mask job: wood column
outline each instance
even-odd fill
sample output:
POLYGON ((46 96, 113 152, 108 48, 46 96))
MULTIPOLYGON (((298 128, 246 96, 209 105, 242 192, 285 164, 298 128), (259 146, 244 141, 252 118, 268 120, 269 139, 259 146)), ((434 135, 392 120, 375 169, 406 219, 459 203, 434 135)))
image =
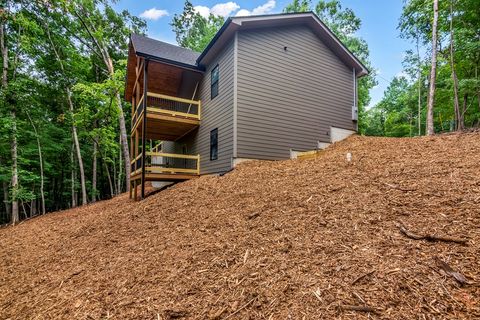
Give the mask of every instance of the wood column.
POLYGON ((146 145, 146 133, 147 125, 146 127, 147 117, 147 109, 148 77, 148 68, 149 60, 145 58, 143 65, 144 86, 143 87, 143 110, 142 133, 142 162, 141 185, 141 199, 144 199, 145 195, 145 175, 146 145))

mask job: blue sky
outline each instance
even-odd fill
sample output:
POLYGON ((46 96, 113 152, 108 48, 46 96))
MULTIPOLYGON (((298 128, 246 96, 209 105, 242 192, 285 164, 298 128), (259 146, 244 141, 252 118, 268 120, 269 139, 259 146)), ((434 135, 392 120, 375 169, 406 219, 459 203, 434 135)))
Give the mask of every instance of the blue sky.
MULTIPOLYGON (((378 81, 378 86, 372 89, 371 94, 372 99, 371 106, 380 101, 384 91, 392 78, 402 72, 402 65, 403 53, 412 47, 411 43, 399 38, 397 27, 403 1, 399 0, 340 0, 343 7, 350 7, 362 21, 362 26, 359 35, 366 40, 370 48, 371 60, 374 67, 379 72, 378 81)), ((121 0, 115 5, 119 9, 127 9, 133 14, 144 17, 148 25, 148 35, 153 38, 175 44, 175 36, 169 24, 174 14, 182 11, 184 2, 180 0, 161 1, 147 0, 121 0)), ((251 1, 235 0, 191 0, 192 4, 197 7, 199 12, 205 14, 211 12, 222 15, 241 15, 271 13, 279 13, 291 0, 255 0, 251 1)))

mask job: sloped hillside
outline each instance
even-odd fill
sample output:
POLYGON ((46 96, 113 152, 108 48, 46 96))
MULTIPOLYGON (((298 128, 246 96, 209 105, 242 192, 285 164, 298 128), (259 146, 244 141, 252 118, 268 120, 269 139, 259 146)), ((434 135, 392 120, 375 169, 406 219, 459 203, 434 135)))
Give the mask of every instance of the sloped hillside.
POLYGON ((354 137, 335 145, 314 159, 277 162, 254 162, 241 165, 233 172, 221 177, 205 177, 177 185, 137 203, 130 201, 126 195, 82 208, 47 215, 0 231, 0 318, 29 319, 365 319, 479 319, 480 312, 480 133, 427 138, 398 139, 354 137), (415 240, 400 232, 402 223, 410 237, 426 235, 448 241, 415 240), (346 153, 352 153, 352 162, 346 160, 346 153), (466 245, 450 241, 467 240, 466 245))

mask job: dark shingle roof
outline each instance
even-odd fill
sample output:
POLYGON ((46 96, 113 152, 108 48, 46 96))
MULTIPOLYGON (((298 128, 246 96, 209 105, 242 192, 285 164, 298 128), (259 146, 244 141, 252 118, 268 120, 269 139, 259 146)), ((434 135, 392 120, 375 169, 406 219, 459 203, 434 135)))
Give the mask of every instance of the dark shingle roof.
POLYGON ((155 59, 167 61, 188 66, 197 67, 196 61, 200 54, 200 53, 184 48, 136 34, 132 34, 131 39, 134 49, 137 55, 144 55, 155 59))

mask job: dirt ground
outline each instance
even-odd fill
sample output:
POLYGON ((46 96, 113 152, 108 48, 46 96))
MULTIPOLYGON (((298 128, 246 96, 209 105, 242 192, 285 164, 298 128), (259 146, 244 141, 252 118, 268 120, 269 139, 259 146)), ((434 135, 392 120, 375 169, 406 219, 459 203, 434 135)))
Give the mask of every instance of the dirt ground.
POLYGON ((135 203, 126 195, 85 207, 46 215, 12 227, 0 229, 0 319, 480 319, 480 132, 457 135, 401 139, 354 137, 333 146, 314 159, 244 163, 232 172, 221 177, 204 177, 180 184, 135 203), (400 231, 401 224, 414 234, 467 240, 466 244, 412 239, 400 231), (352 153, 352 162, 347 161, 346 153, 352 153))

